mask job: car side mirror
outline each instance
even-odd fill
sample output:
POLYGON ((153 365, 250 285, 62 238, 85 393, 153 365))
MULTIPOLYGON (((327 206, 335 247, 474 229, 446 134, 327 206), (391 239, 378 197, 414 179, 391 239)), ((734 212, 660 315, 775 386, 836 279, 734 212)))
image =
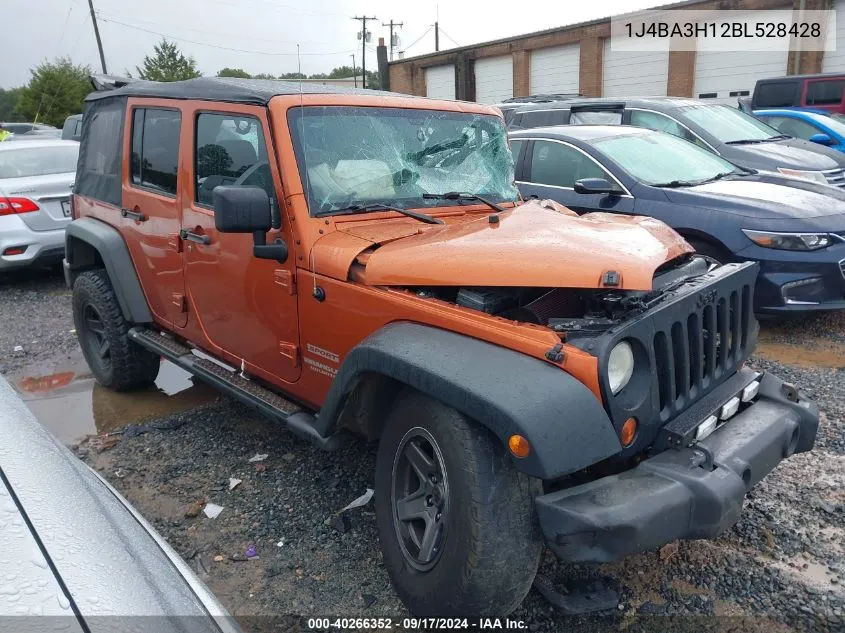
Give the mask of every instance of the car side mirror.
POLYGON ((253 253, 256 258, 276 260, 283 263, 288 257, 288 246, 279 238, 272 244, 266 244, 266 233, 272 226, 271 202, 268 195, 263 188, 255 186, 217 186, 212 191, 216 230, 222 233, 253 233, 253 253))
POLYGON ((574 184, 574 192, 581 194, 603 194, 618 195, 622 193, 619 188, 603 178, 584 178, 577 180, 574 184))
POLYGON ((833 140, 828 134, 822 133, 818 133, 811 136, 808 140, 811 142, 823 145, 828 146, 833 144, 833 140))

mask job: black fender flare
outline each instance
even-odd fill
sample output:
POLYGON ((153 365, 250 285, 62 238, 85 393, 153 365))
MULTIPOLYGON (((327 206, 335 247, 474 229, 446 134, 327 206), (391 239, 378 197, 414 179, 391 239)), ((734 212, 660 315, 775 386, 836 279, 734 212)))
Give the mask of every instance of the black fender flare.
POLYGON ((410 322, 396 322, 381 328, 359 344, 345 357, 317 419, 318 432, 324 436, 331 433, 348 396, 360 378, 373 373, 384 375, 413 388, 449 406, 486 427, 507 447, 510 435, 520 434, 530 442, 531 450, 527 457, 520 459, 510 456, 517 469, 531 476, 549 480, 580 470, 618 453, 622 448, 613 426, 601 403, 587 387, 562 369, 521 353, 467 336, 410 322))
POLYGON ((153 319, 129 252, 128 248, 119 231, 106 223, 92 218, 82 218, 72 221, 66 228, 66 242, 65 267, 68 284, 72 285, 73 280, 78 273, 99 265, 98 258, 106 269, 125 319, 129 322, 137 324, 150 323, 153 319))

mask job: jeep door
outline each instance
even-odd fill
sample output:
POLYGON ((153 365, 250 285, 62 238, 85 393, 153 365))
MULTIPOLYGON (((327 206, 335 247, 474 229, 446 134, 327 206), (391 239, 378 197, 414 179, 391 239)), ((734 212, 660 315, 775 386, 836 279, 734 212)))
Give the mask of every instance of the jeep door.
POLYGON ((633 211, 634 201, 630 195, 585 194, 575 193, 574 186, 576 181, 585 178, 601 178, 619 186, 624 192, 624 187, 603 167, 591 156, 579 148, 560 140, 519 138, 511 140, 512 149, 518 142, 517 186, 524 197, 536 196, 542 199, 552 199, 566 206, 579 214, 594 211, 629 213, 633 211))
POLYGON ((282 218, 287 215, 276 161, 272 159, 273 147, 265 108, 234 104, 211 108, 205 102, 189 102, 186 116, 191 131, 184 172, 191 176, 184 190, 182 210, 183 245, 190 314, 189 339, 198 343, 203 342, 212 351, 234 365, 271 382, 294 382, 300 375, 297 310, 293 258, 283 263, 253 257, 253 235, 216 232, 212 193, 216 186, 258 186, 266 190, 271 200, 275 228, 267 234, 268 243, 283 237, 282 218))
POLYGON ((180 177, 178 170, 182 116, 177 101, 158 99, 130 99, 127 106, 124 140, 124 155, 130 159, 124 161, 124 173, 122 179, 122 208, 117 223, 129 249, 151 311, 156 320, 173 327, 183 327, 187 321, 185 286, 179 231, 181 227, 180 201, 180 177))

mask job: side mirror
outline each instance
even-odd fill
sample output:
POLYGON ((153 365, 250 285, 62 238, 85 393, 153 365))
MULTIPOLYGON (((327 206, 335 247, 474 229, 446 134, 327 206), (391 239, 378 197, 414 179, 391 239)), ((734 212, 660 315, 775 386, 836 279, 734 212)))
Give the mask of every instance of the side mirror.
POLYGON ((808 140, 811 142, 823 145, 828 146, 833 144, 833 140, 828 134, 822 133, 818 133, 811 136, 808 140))
POLYGON ((601 194, 618 195, 622 192, 618 188, 607 180, 603 178, 584 178, 577 180, 574 184, 574 192, 581 194, 601 194))
POLYGON ((283 263, 288 257, 288 246, 279 238, 272 244, 266 244, 266 233, 272 226, 272 219, 270 199, 265 190, 256 186, 217 186, 212 191, 216 230, 222 233, 253 233, 253 253, 256 258, 276 260, 283 263))

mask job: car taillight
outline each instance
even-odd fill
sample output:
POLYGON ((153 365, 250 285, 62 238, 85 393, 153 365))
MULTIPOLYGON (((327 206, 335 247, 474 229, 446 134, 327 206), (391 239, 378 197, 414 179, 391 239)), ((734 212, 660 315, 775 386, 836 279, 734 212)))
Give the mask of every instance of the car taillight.
POLYGON ((38 211, 39 209, 38 205, 34 202, 26 198, 9 197, 5 198, 0 197, 0 216, 6 215, 27 213, 28 212, 38 211))

